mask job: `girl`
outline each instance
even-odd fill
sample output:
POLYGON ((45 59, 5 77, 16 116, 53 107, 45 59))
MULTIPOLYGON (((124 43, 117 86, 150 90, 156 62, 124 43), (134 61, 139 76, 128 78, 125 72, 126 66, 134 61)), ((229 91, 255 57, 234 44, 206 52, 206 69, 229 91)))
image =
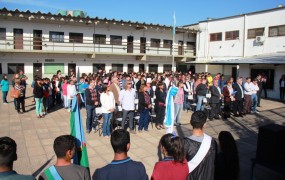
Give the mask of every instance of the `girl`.
POLYGON ((105 137, 109 137, 110 135, 110 121, 112 117, 112 113, 114 112, 115 106, 115 101, 113 93, 108 89, 110 88, 104 85, 102 88, 102 92, 100 102, 101 100, 101 108, 104 121, 103 122, 103 136, 105 137))
POLYGON ((24 103, 25 105, 24 98, 25 100, 24 93, 25 87, 23 85, 19 85, 21 84, 21 80, 18 78, 16 79, 15 80, 15 84, 14 88, 19 91, 20 91, 20 97, 14 99, 16 99, 16 105, 17 103, 16 109, 19 115, 20 114, 21 114, 25 112, 26 112, 25 109, 24 103), (22 108, 22 112, 20 110, 20 104, 22 108))
POLYGON ((163 126, 163 124, 165 113, 165 107, 166 93, 164 89, 164 84, 162 83, 158 83, 155 93, 156 98, 155 101, 156 120, 156 127, 159 131, 162 127, 162 129, 166 128, 163 126))
POLYGON ((184 85, 182 81, 179 81, 177 85, 178 89, 179 88, 177 93, 174 99, 174 101, 175 119, 174 118, 175 125, 179 125, 179 126, 181 125, 180 120, 181 112, 183 108, 184 96, 184 88, 183 90, 184 85))
POLYGON ((2 92, 3 97, 2 95, 3 104, 7 104, 8 103, 7 100, 7 96, 9 89, 9 81, 7 79, 7 75, 5 74, 4 73, 3 78, 1 82, 2 92))
POLYGON ((68 106, 69 109, 68 110, 70 113, 70 106, 72 102, 73 96, 75 96, 77 94, 75 85, 73 84, 75 84, 73 80, 71 80, 69 85, 67 87, 67 92, 68 106))
POLYGON ((34 89, 33 91, 36 104, 36 114, 38 118, 42 118, 44 117, 42 112, 43 104, 43 91, 42 80, 39 78, 38 77, 35 81, 34 89))
POLYGON ((151 179, 154 180, 170 180, 174 179, 177 180, 184 180, 187 178, 189 171, 188 164, 185 158, 184 149, 182 142, 181 142, 180 138, 172 134, 166 134, 161 138, 160 143, 160 148, 165 158, 161 161, 156 163, 153 172, 151 179))
POLYGON ((138 106, 138 110, 140 113, 139 125, 138 130, 140 132, 142 132, 143 127, 145 131, 148 131, 148 127, 149 111, 151 108, 151 99, 147 91, 148 89, 149 88, 145 85, 141 85, 138 95, 138 99, 139 101, 138 106))

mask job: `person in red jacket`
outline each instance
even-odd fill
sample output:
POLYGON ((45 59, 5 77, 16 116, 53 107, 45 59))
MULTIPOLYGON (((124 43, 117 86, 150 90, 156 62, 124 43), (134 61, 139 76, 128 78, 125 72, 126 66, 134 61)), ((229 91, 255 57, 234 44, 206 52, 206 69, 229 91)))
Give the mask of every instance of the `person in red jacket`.
POLYGON ((184 180, 188 177, 189 171, 188 164, 185 158, 183 143, 182 143, 180 138, 175 135, 171 134, 166 134, 161 138, 160 142, 160 146, 161 150, 164 155, 164 159, 161 161, 156 163, 153 172, 151 179, 154 180, 184 180))

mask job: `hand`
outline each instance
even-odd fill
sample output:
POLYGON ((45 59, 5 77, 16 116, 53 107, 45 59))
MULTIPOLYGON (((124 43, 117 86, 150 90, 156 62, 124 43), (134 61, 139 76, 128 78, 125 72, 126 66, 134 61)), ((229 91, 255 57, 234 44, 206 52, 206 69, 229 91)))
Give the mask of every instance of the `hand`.
POLYGON ((111 108, 109 111, 112 113, 113 111, 114 113, 114 108, 111 108))
POLYGON ((148 106, 149 110, 152 106, 150 103, 148 106))
POLYGON ((98 105, 98 101, 95 101, 94 105, 95 104, 96 107, 98 105))

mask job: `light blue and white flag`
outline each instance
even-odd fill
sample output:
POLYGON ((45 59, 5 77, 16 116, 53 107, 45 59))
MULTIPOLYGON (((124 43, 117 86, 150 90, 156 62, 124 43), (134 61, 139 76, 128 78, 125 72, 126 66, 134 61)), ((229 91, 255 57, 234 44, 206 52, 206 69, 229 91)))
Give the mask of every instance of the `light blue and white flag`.
POLYGON ((166 99, 166 110, 165 115, 164 124, 166 128, 166 133, 173 133, 174 120, 175 116, 174 107, 174 99, 173 97, 177 94, 178 90, 178 88, 177 87, 173 85, 173 87, 172 85, 168 91, 166 99))

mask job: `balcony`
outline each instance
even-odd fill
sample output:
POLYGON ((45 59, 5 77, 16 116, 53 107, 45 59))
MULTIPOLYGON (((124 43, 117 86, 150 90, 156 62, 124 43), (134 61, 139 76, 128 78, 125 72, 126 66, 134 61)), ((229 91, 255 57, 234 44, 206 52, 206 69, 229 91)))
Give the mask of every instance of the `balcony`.
MULTIPOLYGON (((30 52, 43 53, 61 53, 84 54, 91 55, 90 57, 96 54, 117 55, 127 55, 141 57, 146 56, 172 56, 172 48, 157 47, 153 47, 148 43, 126 42, 122 42, 114 44, 107 40, 104 44, 95 44, 92 38, 88 39, 87 38, 79 40, 65 39, 59 39, 56 41, 51 41, 48 36, 36 37, 30 37, 18 35, 19 36, 7 36, 3 39, 0 39, 0 52, 25 52, 32 53, 30 52)), ((195 58, 196 53, 194 49, 179 45, 175 45, 173 53, 176 59, 191 58, 195 58)))

